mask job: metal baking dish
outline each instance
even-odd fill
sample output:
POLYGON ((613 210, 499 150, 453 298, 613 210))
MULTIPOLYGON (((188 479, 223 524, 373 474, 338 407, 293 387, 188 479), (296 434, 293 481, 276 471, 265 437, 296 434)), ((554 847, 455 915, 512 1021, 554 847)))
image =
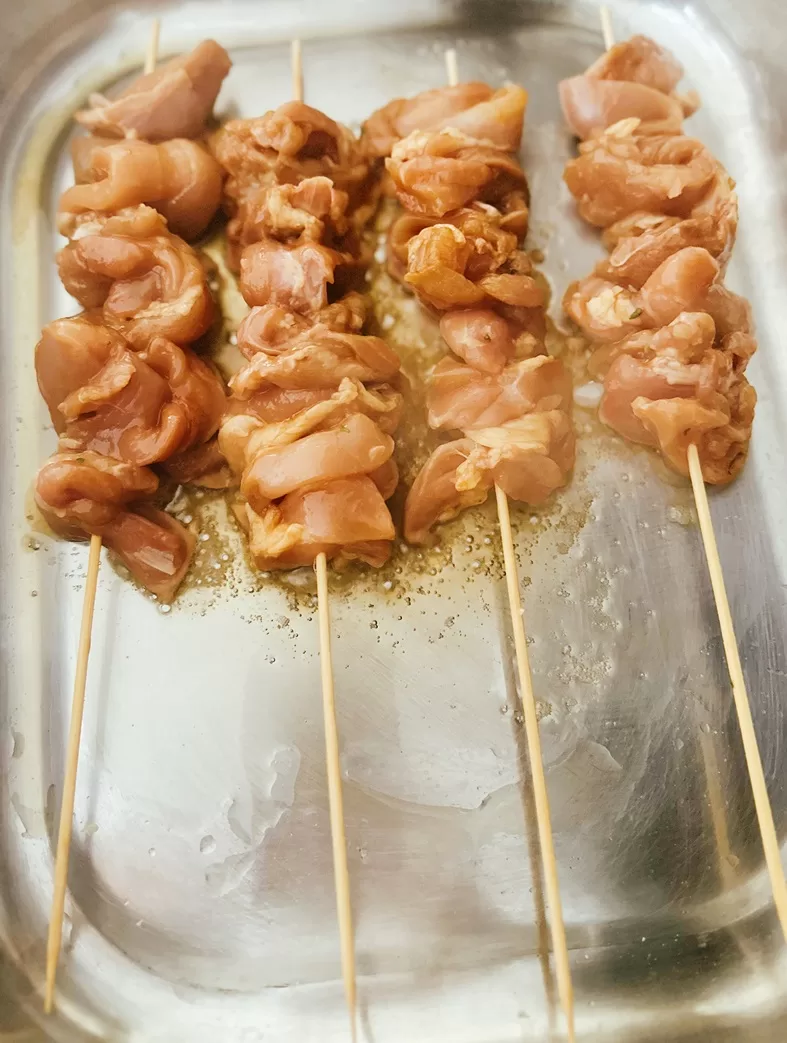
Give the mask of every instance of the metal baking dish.
MULTIPOLYGON (((86 551, 32 531, 27 515, 30 477, 54 443, 32 374, 32 349, 42 322, 75 309, 54 277, 54 201, 66 181, 69 116, 86 94, 139 65, 153 12, 162 15, 162 52, 186 49, 208 34, 230 47, 235 65, 220 99, 221 111, 255 115, 286 100, 289 89, 287 38, 303 36, 307 98, 337 118, 355 124, 385 100, 443 82, 443 46, 458 46, 461 76, 523 82, 531 92, 524 153, 533 191, 533 244, 544 249, 557 318, 560 294, 601 252, 595 237, 576 220, 560 177, 573 145, 560 125, 556 81, 586 66, 601 48, 597 9, 590 3, 252 2, 160 4, 32 0, 2 5, 0 41, 2 224, 0 275, 0 693, 2 697, 0 1038, 188 1043, 347 1040, 332 883, 314 611, 308 595, 252 578, 230 527, 207 524, 200 575, 167 615, 104 565, 99 589, 80 768, 59 1013, 44 1026, 40 1012, 46 930, 53 877, 53 813, 58 804, 86 551)), ((521 567, 577 1003, 580 1041, 781 1041, 787 1037, 787 959, 771 903, 703 556, 686 482, 666 475, 652 455, 625 447, 579 409, 580 459, 572 486, 542 513, 516 512, 521 567)), ((400 554, 384 577, 362 574, 334 595, 336 669, 364 1034, 377 1043, 542 1041, 557 1029, 531 798, 492 514, 467 515, 431 557, 400 554)), ((647 32, 674 49, 705 104, 691 125, 737 177, 743 218, 729 284, 752 299, 762 348, 750 370, 760 395, 752 457, 742 478, 712 503, 777 825, 787 829, 787 601, 787 501, 784 497, 787 369, 781 334, 787 275, 785 18, 780 0, 702 3, 643 2, 612 5, 616 33, 647 32)))

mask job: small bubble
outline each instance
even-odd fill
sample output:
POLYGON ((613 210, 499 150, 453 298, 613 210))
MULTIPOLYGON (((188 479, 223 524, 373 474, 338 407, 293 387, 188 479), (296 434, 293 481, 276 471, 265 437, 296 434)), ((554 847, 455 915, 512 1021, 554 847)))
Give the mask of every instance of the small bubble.
POLYGON ((159 604, 159 612, 162 614, 169 614, 173 607, 169 604, 159 604))
POLYGON ((238 344, 237 338, 237 333, 233 331, 229 334, 228 341, 230 345, 235 346, 238 344))
POLYGON ((508 704, 503 704, 500 709, 500 713, 503 715, 507 715, 510 709, 508 704))
POLYGON ((198 539, 202 542, 207 542, 210 538, 210 537, 209 533, 205 532, 201 532, 198 537, 198 539))
POLYGON ((383 588, 387 591, 391 590, 393 586, 393 582, 391 580, 387 580, 382 583, 383 588))
POLYGON ((225 562, 229 561, 229 555, 226 553, 222 553, 220 556, 220 561, 225 562))
POLYGON ((189 514, 184 514, 181 519, 184 525, 190 525, 193 521, 193 515, 189 514))
POLYGON ((372 629, 378 629, 378 621, 376 620, 372 620, 369 625, 371 630, 372 629))
POLYGON ((524 716, 521 711, 517 711, 513 716, 514 722, 518 725, 522 725, 524 722, 524 716))
POLYGON ((156 856, 156 852, 155 848, 151 847, 148 852, 149 856, 152 858, 156 856))
POLYGON ((31 590, 31 597, 36 597, 38 596, 38 592, 37 590, 33 590, 32 592, 31 590))

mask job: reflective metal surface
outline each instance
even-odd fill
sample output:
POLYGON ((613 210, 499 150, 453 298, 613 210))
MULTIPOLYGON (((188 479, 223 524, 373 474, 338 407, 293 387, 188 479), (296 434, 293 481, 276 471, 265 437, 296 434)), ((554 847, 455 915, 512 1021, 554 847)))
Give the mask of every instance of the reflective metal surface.
MULTIPOLYGON (((59 1012, 45 1027, 53 1039, 185 1043, 346 1040, 331 869, 314 608, 308 596, 253 580, 230 528, 210 525, 205 513, 200 577, 166 615, 107 567, 102 568, 88 688, 59 1012)), ((689 488, 645 453, 623 446, 578 409, 581 455, 574 483, 545 513, 518 512, 519 549, 577 1003, 579 1040, 777 1043, 787 1037, 787 960, 771 903, 689 488)), ((69 115, 88 91, 138 64, 153 11, 161 12, 164 51, 184 49, 210 34, 232 49, 235 65, 221 98, 222 110, 254 115, 285 100, 289 89, 287 37, 303 35, 307 98, 337 118, 356 123, 386 99, 442 82, 442 47, 457 43, 462 77, 521 80, 531 92, 524 156, 533 192, 533 244, 543 247, 555 298, 600 255, 599 243, 576 219, 559 176, 573 145, 560 126, 556 81, 586 66, 601 47, 596 8, 587 3, 236 3, 3 5, 1 39, 2 238, 0 242, 0 694, 2 698, 0 1039, 37 1039, 57 807, 86 552, 32 532, 25 512, 30 476, 55 442, 35 387, 31 353, 41 323, 74 309, 54 277, 54 202, 66 180, 69 115)), ((422 562, 402 553, 384 577, 363 575, 334 598, 335 652, 364 1034, 376 1042, 548 1040, 556 1022, 536 841, 492 513, 480 512, 447 533, 442 550, 422 562)), ((781 345, 786 281, 784 16, 780 4, 752 0, 741 11, 731 4, 613 4, 616 32, 647 31, 676 51, 705 105, 691 125, 737 177, 743 219, 729 283, 752 298, 762 347, 750 370, 760 395, 753 454, 741 481, 713 498, 713 509, 778 828, 786 830, 787 502, 783 493, 787 359, 781 345)), ((424 333, 400 303, 393 337, 424 333)))

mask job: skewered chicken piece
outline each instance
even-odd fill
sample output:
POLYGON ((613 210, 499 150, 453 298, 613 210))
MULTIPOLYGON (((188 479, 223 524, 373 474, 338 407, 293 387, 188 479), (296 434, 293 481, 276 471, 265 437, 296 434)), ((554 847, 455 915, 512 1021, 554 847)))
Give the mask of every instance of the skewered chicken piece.
POLYGON ((737 226, 737 202, 733 181, 703 144, 680 133, 680 121, 667 128, 644 124, 640 88, 676 104, 673 92, 683 71, 667 51, 639 36, 613 47, 586 75, 561 84, 561 99, 571 128, 589 134, 577 158, 568 162, 564 177, 584 219, 602 229, 611 256, 598 264, 591 276, 567 288, 563 308, 596 348, 589 364, 590 373, 605 381, 599 417, 624 437, 659 449, 669 464, 688 477, 688 446, 696 443, 706 483, 724 484, 732 480, 745 464, 757 395, 743 373, 755 349, 749 305, 720 282, 734 243, 737 226), (577 117, 576 103, 581 89, 594 99, 609 99, 610 84, 619 90, 613 108, 602 110, 619 121, 607 127, 577 117))
POLYGON ((523 116, 527 101, 527 92, 519 86, 510 84, 496 90, 481 82, 468 82, 425 91, 412 98, 396 99, 375 112, 364 124, 361 142, 366 154, 376 158, 390 156, 396 144, 414 132, 438 131, 451 129, 505 153, 514 153, 520 148, 523 116))
POLYGON ((256 120, 232 121, 213 137, 212 148, 229 173, 225 188, 232 252, 240 268, 240 288, 251 310, 238 331, 238 346, 249 361, 231 380, 232 396, 219 435, 219 447, 241 483, 236 515, 248 535, 252 559, 263 570, 309 565, 323 552, 337 564, 357 558, 378 567, 387 559, 395 531, 385 500, 393 494, 398 481, 392 434, 402 413, 402 396, 395 386, 401 364, 382 339, 362 334, 368 305, 356 291, 342 296, 346 275, 363 263, 356 234, 371 211, 370 166, 350 132, 321 113, 296 101, 256 120))
POLYGON ((561 103, 565 117, 573 133, 581 139, 587 139, 624 118, 635 117, 641 121, 642 133, 680 133, 683 119, 695 112, 700 100, 694 95, 681 96, 674 92, 683 74, 683 69, 670 53, 645 36, 634 36, 630 40, 614 45, 590 66, 584 74, 562 81, 559 88, 561 103))
POLYGON ((80 224, 78 215, 92 212, 108 214, 141 204, 150 204, 162 214, 170 231, 188 240, 194 240, 205 230, 221 203, 223 173, 218 163, 201 144, 184 138, 174 139, 155 144, 133 139, 119 141, 109 138, 84 136, 73 139, 72 154, 76 184, 64 192, 59 203, 58 230, 67 237, 72 237, 80 224))
POLYGON ((159 142, 177 138, 195 138, 200 136, 211 113, 222 83, 231 67, 231 62, 225 50, 213 40, 204 40, 189 54, 179 56, 138 78, 115 99, 111 100, 100 94, 90 95, 90 107, 77 113, 75 119, 92 133, 115 138, 136 138, 144 141, 159 142))
POLYGON ((415 543, 427 541, 431 527, 456 515, 463 508, 483 502, 495 484, 513 499, 539 504, 567 480, 574 462, 574 435, 570 417, 572 400, 570 380, 561 362, 545 355, 545 291, 519 241, 527 229, 528 193, 524 172, 511 152, 520 142, 526 95, 520 87, 483 95, 482 84, 464 84, 393 102, 372 116, 363 130, 370 147, 391 152, 385 164, 406 213, 394 222, 389 237, 389 266, 428 307, 442 314, 440 330, 453 354, 440 362, 434 370, 427 397, 428 421, 432 429, 463 433, 464 437, 437 447, 415 480, 405 506, 405 538, 415 543), (396 128, 410 133, 401 140, 393 140, 396 128), (416 125, 421 113, 427 127, 416 125))
POLYGON ((143 502, 157 491, 158 479, 149 468, 119 461, 91 451, 80 453, 57 452, 41 467, 36 478, 35 497, 38 507, 53 530, 64 538, 74 540, 92 534, 100 535, 104 544, 118 555, 134 577, 163 602, 171 600, 188 568, 195 542, 193 534, 170 515, 143 502))
POLYGON ((265 240, 287 241, 294 244, 321 243, 324 247, 359 254, 358 232, 370 218, 377 203, 376 182, 369 162, 351 131, 305 103, 293 100, 258 118, 228 121, 209 141, 214 155, 228 175, 224 189, 224 205, 228 215, 229 261, 236 268, 244 247, 265 240))
POLYGON ((62 450, 91 450, 121 461, 143 465, 161 461, 206 441, 216 432, 227 401, 221 381, 211 368, 187 348, 182 348, 163 338, 155 338, 138 351, 121 334, 102 324, 100 315, 87 314, 54 321, 44 328, 35 359, 39 388, 47 404, 62 450))
POLYGON ((66 289, 85 309, 102 309, 104 323, 121 332, 134 344, 141 347, 157 336, 165 337, 178 344, 192 343, 208 330, 214 318, 214 305, 199 258, 190 246, 167 230, 165 219, 151 207, 142 205, 124 209, 110 215, 86 214, 79 220, 69 243, 57 255, 59 274, 66 289))

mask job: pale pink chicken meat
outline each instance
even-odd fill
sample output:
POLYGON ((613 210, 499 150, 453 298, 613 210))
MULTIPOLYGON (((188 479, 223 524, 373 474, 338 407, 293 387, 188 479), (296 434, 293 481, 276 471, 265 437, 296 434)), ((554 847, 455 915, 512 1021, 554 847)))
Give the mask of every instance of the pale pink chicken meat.
POLYGON ((616 44, 597 59, 582 75, 563 80, 559 85, 559 93, 565 119, 572 131, 580 138, 586 139, 621 119, 638 117, 646 130, 679 132, 684 118, 696 109, 696 99, 679 97, 674 91, 683 74, 682 67, 669 52, 645 36, 636 36, 616 44))
POLYGON ((718 162, 701 142, 681 135, 662 135, 644 136, 637 133, 638 120, 622 120, 608 128, 601 136, 580 145, 580 154, 566 165, 564 179, 576 201, 580 216, 589 223, 603 228, 639 212, 655 213, 667 216, 688 217, 714 186, 720 171, 718 162))
POLYGON ((162 338, 154 338, 144 350, 134 350, 122 336, 81 315, 71 319, 59 320, 45 327, 36 349, 36 369, 39 386, 60 437, 60 447, 65 450, 90 450, 127 462, 142 465, 161 461, 211 437, 217 429, 227 400, 220 378, 195 354, 162 338))
POLYGON ((435 132, 416 131, 396 144, 386 164, 400 202, 411 213, 439 218, 474 201, 490 204, 503 212, 512 206, 512 198, 518 206, 528 191, 525 176, 515 157, 451 128, 435 132))
POLYGON ((196 253, 184 241, 168 232, 163 219, 154 209, 144 205, 123 210, 110 216, 91 215, 75 230, 73 240, 56 255, 59 273, 66 290, 87 309, 101 308, 105 324, 120 331, 136 346, 143 346, 158 335, 180 344, 190 343, 205 333, 213 321, 214 307, 204 270, 196 253))
POLYGON ((641 290, 627 289, 595 275, 569 286, 562 305, 569 316, 592 341, 613 342, 620 341, 640 330, 666 325, 681 312, 703 309, 713 290, 713 285, 719 274, 718 264, 708 252, 702 248, 691 247, 682 249, 662 263, 645 282, 641 290))
POLYGON ((435 369, 427 395, 428 422, 431 428, 450 431, 461 430, 472 436, 473 429, 502 426, 526 414, 557 409, 570 410, 572 389, 570 376, 559 360, 547 355, 540 356, 510 363, 499 373, 494 375, 481 372, 461 361, 448 357, 440 361, 435 369))
POLYGON ((434 451, 414 481, 405 504, 404 529, 406 539, 413 543, 426 543, 433 525, 452 519, 464 508, 484 502, 493 484, 498 484, 511 499, 536 505, 543 503, 554 491, 566 483, 574 464, 575 437, 569 414, 565 410, 555 409, 521 416, 501 426, 473 430, 472 436, 441 445, 434 451))
POLYGON ((390 513, 378 488, 368 476, 333 481, 321 489, 291 493, 278 503, 269 505, 260 515, 245 504, 244 512, 251 554, 258 568, 268 570, 311 565, 319 553, 325 553, 337 568, 351 560, 361 560, 375 567, 381 566, 388 559, 395 530, 390 513))
POLYGON ((369 309, 366 301, 359 293, 353 292, 343 298, 319 311, 313 324, 304 316, 275 304, 254 306, 237 329, 237 342, 239 349, 249 361, 259 352, 271 355, 278 355, 314 324, 339 333, 360 333, 366 320, 369 309))
POLYGON ((337 333, 328 327, 318 324, 298 335, 290 342, 285 350, 276 355, 257 353, 230 381, 230 386, 236 395, 244 399, 272 384, 282 388, 293 389, 335 387, 346 377, 366 382, 383 382, 392 380, 399 373, 400 363, 394 351, 379 337, 348 333, 337 333))
POLYGON ((60 233, 70 238, 78 226, 77 215, 92 212, 110 213, 144 203, 154 207, 166 218, 169 231, 188 240, 196 239, 211 221, 221 202, 223 173, 218 163, 200 144, 184 138, 153 144, 138 140, 117 141, 87 137, 76 138, 72 147, 76 184, 65 191, 59 200, 58 225, 60 233))
POLYGON ((92 133, 106 136, 135 138, 155 142, 176 138, 194 138, 201 135, 211 114, 222 83, 232 65, 226 51, 213 40, 204 40, 191 53, 177 57, 138 78, 112 101, 100 94, 91 95, 89 108, 76 113, 75 119, 92 133))
POLYGON ((390 436, 383 434, 371 418, 361 413, 354 413, 343 420, 340 425, 313 432, 286 445, 275 446, 259 454, 245 471, 241 485, 241 492, 254 510, 259 512, 270 502, 297 490, 304 491, 337 479, 372 473, 386 463, 393 453, 394 441, 390 436))
POLYGON ((503 232, 503 240, 497 242, 479 233, 480 229, 470 228, 463 221, 464 228, 448 223, 433 224, 425 228, 411 239, 408 245, 408 262, 404 282, 413 289, 423 302, 438 310, 470 307, 486 302, 499 303, 521 308, 541 308, 545 301, 544 290, 533 276, 531 263, 526 253, 516 248, 516 237, 503 232))
POLYGON ((415 131, 437 131, 448 128, 453 128, 504 151, 513 152, 519 149, 528 94, 522 87, 510 84, 496 90, 481 82, 468 82, 429 90, 410 98, 395 99, 374 113, 363 125, 362 142, 368 153, 375 157, 389 156, 397 142, 415 131))
POLYGON ((350 130, 303 102, 289 102, 259 118, 229 121, 210 138, 211 151, 227 173, 224 204, 229 217, 230 263, 237 265, 242 248, 269 234, 278 239, 319 239, 324 245, 343 246, 348 235, 354 247, 358 246, 357 232, 371 216, 377 200, 378 182, 371 174, 370 163, 350 130))
POLYGON ((241 258, 240 269, 240 289, 247 303, 253 306, 272 304, 303 315, 312 315, 328 305, 328 286, 334 283, 336 270, 345 258, 336 251, 317 243, 289 246, 268 239, 246 247, 241 258))
POLYGON ((156 475, 147 468, 115 460, 94 452, 87 451, 82 453, 57 453, 40 468, 35 483, 35 500, 46 520, 56 533, 68 539, 84 538, 90 535, 100 535, 103 543, 121 559, 136 580, 164 602, 171 600, 187 571, 195 544, 195 536, 171 516, 143 501, 154 494, 158 486, 156 475))

